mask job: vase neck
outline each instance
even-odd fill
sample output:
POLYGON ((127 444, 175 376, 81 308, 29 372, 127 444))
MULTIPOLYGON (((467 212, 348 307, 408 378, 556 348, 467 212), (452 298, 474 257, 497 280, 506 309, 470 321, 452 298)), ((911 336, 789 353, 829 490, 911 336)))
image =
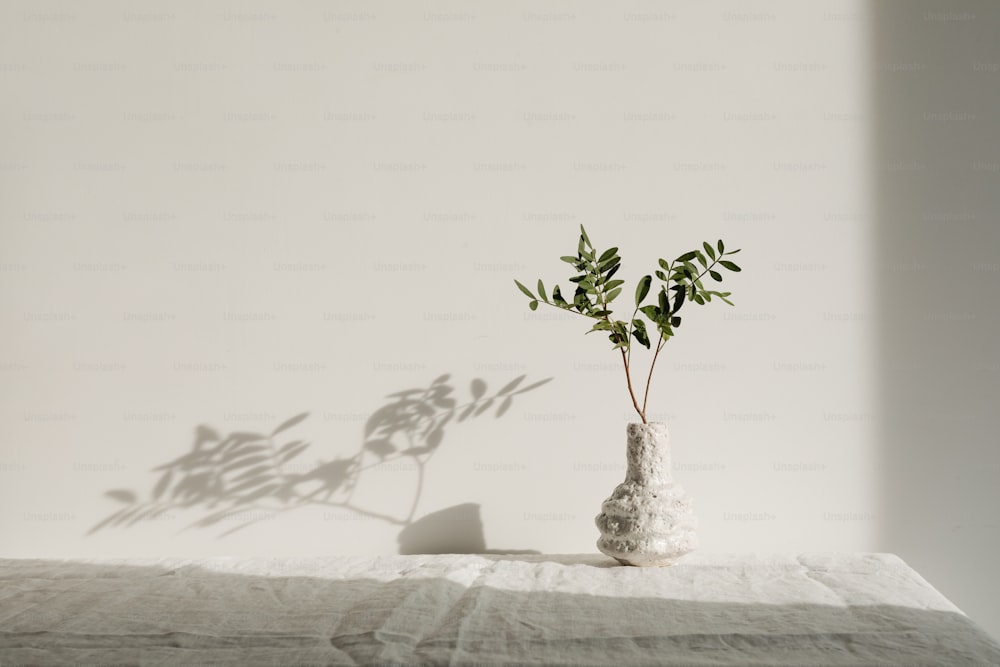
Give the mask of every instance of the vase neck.
POLYGON ((672 479, 669 435, 665 424, 659 423, 638 424, 634 423, 627 426, 627 479, 646 484, 668 483, 672 479))

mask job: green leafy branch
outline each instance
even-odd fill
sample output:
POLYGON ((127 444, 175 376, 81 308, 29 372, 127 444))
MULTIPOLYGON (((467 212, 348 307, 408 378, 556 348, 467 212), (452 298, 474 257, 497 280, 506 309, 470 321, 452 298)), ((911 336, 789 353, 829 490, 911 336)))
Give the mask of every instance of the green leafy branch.
POLYGON ((737 254, 740 250, 727 251, 721 238, 715 245, 703 241, 702 248, 687 252, 670 261, 660 258, 654 274, 643 276, 636 285, 634 310, 628 320, 614 319, 611 303, 621 295, 625 281, 614 277, 621 267, 621 259, 616 246, 598 253, 582 224, 576 254, 563 256, 561 260, 573 266, 578 274, 568 279, 576 285, 571 300, 565 298, 558 284, 553 286, 549 295, 542 280, 537 281, 535 293, 519 281, 514 281, 521 292, 529 298, 529 308, 534 311, 542 303, 592 320, 591 329, 586 333, 605 332, 614 349, 619 351, 622 357, 629 394, 635 409, 644 423, 652 374, 660 351, 683 322, 679 312, 686 303, 706 304, 717 298, 730 306, 734 305, 728 298, 732 293, 707 289, 701 280, 707 275, 717 283, 723 280, 721 269, 733 272, 742 271, 738 265, 725 257, 737 254), (632 383, 631 349, 633 339, 648 349, 652 349, 651 331, 658 336, 647 379, 641 407, 638 401, 632 383), (654 275, 659 282, 653 302, 643 305, 653 288, 654 275))

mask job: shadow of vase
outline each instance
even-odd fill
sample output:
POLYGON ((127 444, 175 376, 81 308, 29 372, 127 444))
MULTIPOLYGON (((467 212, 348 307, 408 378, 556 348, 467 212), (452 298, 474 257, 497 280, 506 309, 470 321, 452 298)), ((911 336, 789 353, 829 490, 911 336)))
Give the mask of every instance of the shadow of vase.
POLYGON ((540 554, 537 550, 525 550, 487 549, 480 505, 476 503, 462 503, 426 515, 412 522, 402 529, 398 535, 399 553, 404 555, 419 554, 540 554))

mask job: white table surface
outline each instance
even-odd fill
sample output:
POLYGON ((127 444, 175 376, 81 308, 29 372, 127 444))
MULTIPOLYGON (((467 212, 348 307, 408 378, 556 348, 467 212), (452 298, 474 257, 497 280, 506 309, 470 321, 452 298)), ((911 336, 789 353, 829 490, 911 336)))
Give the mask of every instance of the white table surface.
POLYGON ((627 568, 602 555, 458 555, 362 557, 45 560, 0 560, 0 665, 98 663, 158 665, 225 664, 256 665, 398 664, 747 665, 1000 664, 1000 646, 900 559, 890 554, 695 555, 669 568, 627 568))

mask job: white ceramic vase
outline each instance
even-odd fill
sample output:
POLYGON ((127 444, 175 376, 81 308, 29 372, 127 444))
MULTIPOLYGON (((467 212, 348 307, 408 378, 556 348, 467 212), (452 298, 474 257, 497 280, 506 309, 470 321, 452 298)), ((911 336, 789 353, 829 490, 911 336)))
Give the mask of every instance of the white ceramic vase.
POLYGON ((602 512, 594 519, 601 534, 596 546, 600 551, 626 565, 643 566, 664 566, 672 564, 698 546, 696 533, 697 523, 690 498, 672 478, 669 435, 666 424, 662 422, 632 423, 627 425, 627 477, 602 504, 602 512))

